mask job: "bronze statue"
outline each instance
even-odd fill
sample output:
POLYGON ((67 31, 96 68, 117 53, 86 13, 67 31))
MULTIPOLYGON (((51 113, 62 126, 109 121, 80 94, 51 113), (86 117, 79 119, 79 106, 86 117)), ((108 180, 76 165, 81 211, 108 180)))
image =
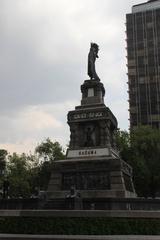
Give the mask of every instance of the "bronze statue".
POLYGON ((96 72, 95 67, 95 62, 97 57, 98 59, 98 55, 99 47, 96 43, 91 43, 90 51, 88 55, 88 74, 91 79, 97 80, 101 81, 100 80, 96 72))
POLYGON ((93 126, 91 127, 87 127, 86 131, 85 132, 86 137, 85 135, 86 140, 84 146, 87 147, 93 147, 95 145, 94 142, 94 137, 93 136, 95 131, 95 127, 93 126))

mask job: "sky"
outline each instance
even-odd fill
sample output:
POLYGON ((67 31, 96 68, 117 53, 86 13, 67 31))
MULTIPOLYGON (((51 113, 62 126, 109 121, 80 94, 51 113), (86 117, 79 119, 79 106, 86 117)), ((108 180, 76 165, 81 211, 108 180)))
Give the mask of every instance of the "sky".
POLYGON ((106 90, 105 101, 106 106, 109 107, 118 120, 118 127, 122 130, 128 130, 129 125, 128 118, 128 105, 126 55, 126 38, 125 29, 126 13, 130 13, 132 5, 143 2, 139 0, 121 0, 117 1, 107 0, 19 0, 0 0, 0 148, 4 148, 9 152, 26 153, 33 152, 36 146, 48 137, 54 141, 59 141, 61 145, 65 148, 69 141, 69 128, 67 124, 67 114, 69 110, 74 110, 75 106, 80 105, 81 95, 80 86, 85 80, 90 78, 87 75, 87 58, 90 46, 90 42, 95 42, 100 46, 99 58, 96 62, 96 70, 106 90))

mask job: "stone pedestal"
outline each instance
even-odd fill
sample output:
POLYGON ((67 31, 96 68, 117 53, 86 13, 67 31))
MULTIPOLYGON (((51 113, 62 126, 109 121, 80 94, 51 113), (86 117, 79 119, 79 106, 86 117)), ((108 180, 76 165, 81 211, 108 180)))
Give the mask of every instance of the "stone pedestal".
POLYGON ((73 153, 73 158, 69 158, 65 160, 56 161, 54 166, 52 175, 48 189, 48 198, 53 199, 67 198, 70 192, 71 186, 74 186, 76 190, 79 194, 82 199, 93 199, 93 203, 99 198, 116 198, 131 197, 135 197, 135 194, 131 176, 132 176, 132 171, 131 167, 122 160, 110 149, 102 149, 97 148, 93 149, 74 151, 68 154, 72 155, 73 153), (75 157, 76 154, 80 156, 75 157), (103 155, 104 152, 107 155, 103 155), (94 153, 92 157, 92 152, 94 153), (96 152, 98 153, 96 156, 96 152))

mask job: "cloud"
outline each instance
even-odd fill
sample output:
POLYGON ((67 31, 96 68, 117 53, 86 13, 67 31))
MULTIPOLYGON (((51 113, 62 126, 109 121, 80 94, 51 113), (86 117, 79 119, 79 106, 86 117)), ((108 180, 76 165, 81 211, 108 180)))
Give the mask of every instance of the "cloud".
POLYGON ((119 121, 119 127, 128 128, 127 113, 127 85, 125 49, 125 14, 130 11, 133 4, 140 3, 140 0, 134 1, 121 0, 117 2, 102 0, 61 0, 57 1, 53 0, 0 0, 0 30, 1 34, 0 47, 0 110, 1 114, 0 121, 1 130, 0 143, 8 144, 9 149, 18 149, 24 149, 26 146, 26 151, 33 146, 33 141, 39 141, 49 136, 58 140, 65 145, 69 140, 69 130, 66 124, 66 116, 68 111, 74 109, 75 104, 79 104, 81 99, 80 86, 87 77, 87 57, 90 41, 96 41, 100 46, 100 57, 97 61, 97 72, 106 88, 106 105, 109 106, 119 121), (121 106, 125 106, 125 110, 121 113, 121 106))
POLYGON ((36 106, 32 106, 20 113, 15 122, 16 127, 19 127, 20 129, 24 129, 28 132, 29 131, 33 132, 34 131, 38 131, 46 129, 53 127, 54 128, 58 128, 62 127, 62 123, 57 120, 50 114, 46 112, 43 111, 42 108, 40 108, 36 106))
POLYGON ((28 106, 20 111, 16 111, 16 114, 6 115, 1 116, 0 119, 1 132, 0 139, 0 149, 5 147, 12 152, 17 150, 21 152, 27 150, 25 151, 30 151, 30 150, 34 151, 35 146, 42 141, 43 141, 48 137, 54 141, 59 141, 65 148, 69 141, 69 128, 66 123, 67 121, 67 113, 68 109, 74 109, 74 106, 78 104, 75 102, 63 102, 63 104, 53 104, 34 106, 28 106))

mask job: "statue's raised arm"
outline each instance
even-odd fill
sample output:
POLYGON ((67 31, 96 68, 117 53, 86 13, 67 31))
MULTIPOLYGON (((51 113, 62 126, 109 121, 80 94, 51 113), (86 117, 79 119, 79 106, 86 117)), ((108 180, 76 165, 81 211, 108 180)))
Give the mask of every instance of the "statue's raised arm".
POLYGON ((88 59, 88 74, 92 81, 93 80, 97 80, 101 81, 100 80, 96 72, 95 67, 95 62, 97 57, 98 59, 98 55, 99 47, 96 43, 91 43, 90 52, 89 50, 88 59))

